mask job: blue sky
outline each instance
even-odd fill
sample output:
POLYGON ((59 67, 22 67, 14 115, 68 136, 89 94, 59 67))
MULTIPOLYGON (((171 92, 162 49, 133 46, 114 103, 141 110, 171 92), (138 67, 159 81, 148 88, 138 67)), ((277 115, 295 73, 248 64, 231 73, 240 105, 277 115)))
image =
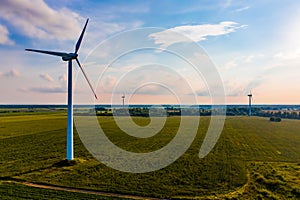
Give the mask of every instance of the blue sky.
MULTIPOLYGON (((189 71, 188 67, 166 54, 155 57, 157 52, 144 52, 134 53, 115 63, 120 66, 115 71, 113 67, 99 80, 97 74, 105 68, 105 62, 119 44, 106 42, 108 46, 96 46, 129 30, 150 27, 157 27, 178 32, 188 37, 202 47, 215 65, 223 82, 227 104, 246 104, 249 90, 253 91, 254 103, 259 104, 298 104, 300 100, 299 86, 300 64, 300 2, 295 0, 281 1, 277 0, 253 1, 240 0, 192 1, 168 1, 164 0, 156 1, 110 1, 72 0, 53 1, 49 0, 2 0, 0 10, 0 52, 1 56, 0 71, 0 104, 37 104, 57 103, 61 104, 66 102, 66 86, 67 70, 66 63, 59 58, 25 52, 24 48, 32 48, 72 52, 76 41, 87 17, 91 18, 84 38, 79 57, 83 63, 100 99, 96 103, 110 103, 115 84, 125 74, 130 72, 135 66, 165 60, 164 65, 178 66, 181 71, 189 71)), ((158 86, 148 85, 139 89, 135 96, 125 99, 130 103, 176 103, 170 92, 162 93, 158 86)), ((202 87, 205 87, 205 81, 197 81, 187 72, 182 79, 190 79, 198 96, 199 103, 210 103, 209 97, 202 87)), ((152 41, 159 47, 168 48, 181 42, 162 37, 159 32, 152 31, 152 41)), ((81 81, 82 77, 78 74, 78 82, 75 89, 80 93, 88 89, 87 84, 81 81)), ((184 90, 178 81, 171 84, 172 90, 184 90)), ((121 43, 127 48, 134 42, 135 38, 121 43)), ((130 82, 123 88, 119 88, 118 94, 130 87, 130 82)), ((150 74, 144 80, 152 81, 150 74)), ((74 64, 74 69, 79 71, 74 64)), ((141 73, 136 72, 136 76, 141 73)))

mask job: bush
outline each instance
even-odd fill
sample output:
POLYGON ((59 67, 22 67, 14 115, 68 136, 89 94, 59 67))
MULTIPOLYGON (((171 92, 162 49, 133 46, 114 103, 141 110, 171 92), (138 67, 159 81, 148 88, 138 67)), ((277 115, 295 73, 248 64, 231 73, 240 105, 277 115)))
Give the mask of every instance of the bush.
POLYGON ((273 122, 281 122, 281 118, 279 117, 270 117, 270 121, 273 122))

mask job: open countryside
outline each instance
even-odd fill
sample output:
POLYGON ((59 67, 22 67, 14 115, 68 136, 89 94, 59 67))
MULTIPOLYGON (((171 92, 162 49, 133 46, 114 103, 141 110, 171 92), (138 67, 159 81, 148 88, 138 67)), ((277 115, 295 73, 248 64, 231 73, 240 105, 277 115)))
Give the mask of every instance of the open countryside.
MULTIPOLYGON (((227 116, 221 137, 211 153, 203 159, 199 159, 198 154, 209 123, 210 117, 206 116, 201 117, 198 133, 194 141, 186 153, 180 157, 177 161, 161 170, 142 174, 135 174, 120 172, 104 165, 92 157, 82 144, 75 130, 74 146, 75 158, 73 163, 65 162, 66 124, 67 115, 63 109, 51 111, 45 109, 34 112, 14 112, 2 114, 0 118, 0 144, 1 159, 0 172, 1 176, 0 191, 1 198, 25 198, 29 193, 31 198, 42 199, 52 198, 61 194, 63 199, 75 197, 73 192, 50 190, 30 187, 23 184, 27 182, 41 184, 98 191, 116 194, 161 198, 236 199, 280 199, 285 198, 298 199, 300 194, 299 180, 300 170, 300 120, 284 119, 280 123, 272 122, 267 117, 227 116)), ((98 116, 99 123, 111 141, 120 147, 132 152, 149 152, 161 148, 173 138, 180 123, 180 116, 168 117, 164 128, 155 136, 145 139, 133 139, 120 130, 111 116, 98 116)), ((132 116, 135 123, 142 126, 147 125, 151 118, 132 116)), ((99 195, 84 193, 79 193, 77 198, 108 198, 110 195, 99 195)))
POLYGON ((0 17, 0 199, 105 199, 120 199, 159 200, 163 199, 248 200, 263 200, 300 199, 300 39, 300 1, 292 0, 237 1, 229 0, 202 1, 196 0, 148 0, 106 1, 92 0, 1 0, 0 17))

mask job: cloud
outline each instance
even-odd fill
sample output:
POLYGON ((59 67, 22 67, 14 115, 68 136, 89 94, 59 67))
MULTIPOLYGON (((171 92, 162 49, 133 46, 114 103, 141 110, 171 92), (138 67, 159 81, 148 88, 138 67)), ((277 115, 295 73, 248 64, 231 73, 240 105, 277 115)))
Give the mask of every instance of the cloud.
POLYGON ((54 82, 54 79, 48 74, 40 74, 40 78, 41 78, 49 82, 54 82))
MULTIPOLYGON (((125 72, 122 69, 113 73, 104 74, 98 86, 98 90, 106 93, 118 93, 120 94, 124 92, 128 94, 149 95, 172 95, 170 96, 178 95, 179 97, 188 95, 192 91, 194 86, 198 88, 199 82, 193 85, 195 77, 189 75, 191 74, 182 73, 182 71, 176 71, 170 67, 154 64, 136 68, 130 71, 125 72)), ((130 66, 129 66, 123 68, 132 68, 130 66)))
POLYGON ((295 60, 300 58, 300 51, 298 50, 293 50, 295 51, 283 52, 281 51, 275 54, 273 57, 274 58, 281 61, 291 60, 295 60))
MULTIPOLYGON (((87 37, 84 38, 86 46, 93 46, 98 45, 104 41, 102 40, 104 40, 113 35, 122 31, 133 29, 143 26, 143 22, 139 20, 122 22, 112 22, 102 21, 105 19, 96 17, 91 22, 87 33, 87 37)), ((115 50, 115 47, 107 46, 106 48, 105 46, 105 51, 100 51, 96 53, 97 48, 95 49, 93 54, 97 53, 97 58, 102 57, 106 57, 111 54, 110 50, 113 49, 115 50)), ((87 52, 85 53, 90 53, 90 50, 87 52)))
POLYGON ((226 0, 223 6, 225 8, 227 8, 231 6, 232 4, 232 0, 226 0))
POLYGON ((265 76, 261 75, 260 75, 249 81, 245 83, 239 83, 232 81, 228 81, 224 82, 225 87, 227 96, 243 96, 247 95, 250 90, 255 90, 253 89, 257 88, 263 84, 267 79, 265 76))
POLYGON ((48 86, 46 87, 34 87, 30 88, 30 91, 41 93, 66 93, 67 91, 67 89, 60 86, 48 86))
POLYGON ((251 6, 246 6, 235 10, 235 12, 241 12, 249 9, 250 7, 251 6))
MULTIPOLYGON (((29 88, 29 91, 41 93, 66 93, 67 91, 67 79, 66 75, 62 75, 58 77, 58 83, 54 84, 55 85, 50 85, 37 87, 33 87, 29 88)), ((46 74, 41 74, 40 77, 52 83, 55 82, 53 78, 50 75, 46 74)))
POLYGON ((112 76, 107 76, 104 82, 104 85, 109 88, 112 88, 116 83, 117 82, 116 77, 112 76))
POLYGON ((6 77, 10 78, 19 77, 20 76, 20 72, 19 71, 15 69, 12 69, 8 71, 3 73, 1 71, 0 73, 0 77, 6 77))
POLYGON ((9 37, 9 32, 6 27, 0 24, 0 44, 9 45, 13 45, 14 43, 9 37))
POLYGON ((15 69, 11 69, 10 71, 5 74, 4 75, 8 77, 19 77, 20 75, 19 71, 15 69))
POLYGON ((229 61, 226 63, 225 64, 222 69, 225 70, 230 70, 238 66, 236 59, 229 61))
POLYGON ((78 35, 81 30, 81 23, 78 22, 81 18, 78 14, 66 8, 62 8, 57 10, 50 7, 42 0, 21 0, 23 1, 15 0, 2 0, 0 8, 0 18, 4 19, 9 23, 13 25, 20 33, 32 38, 47 39, 57 39, 64 40, 75 39, 78 35))
MULTIPOLYGON (((197 96, 210 96, 210 94, 208 90, 204 88, 200 89, 195 91, 195 92, 197 96)), ((192 93, 191 95, 193 95, 192 93)))
POLYGON ((109 6, 106 8, 106 12, 109 11, 111 13, 127 13, 125 14, 131 13, 129 14, 134 13, 132 14, 148 13, 150 10, 149 6, 145 4, 147 3, 145 2, 138 4, 138 2, 136 2, 134 6, 123 4, 125 5, 115 5, 109 6))
POLYGON ((59 75, 58 80, 61 82, 67 81, 67 76, 65 74, 60 76, 59 75))
POLYGON ((245 58, 245 62, 248 63, 252 62, 255 57, 252 53, 251 55, 249 55, 245 58))
MULTIPOLYGON (((247 67, 252 66, 258 62, 261 62, 264 55, 260 54, 250 54, 248 55, 234 55, 234 58, 231 58, 223 64, 223 63, 218 66, 222 73, 226 73, 229 71, 227 70, 234 70, 243 68, 247 67)), ((230 71, 230 75, 231 74, 233 73, 230 71)))
POLYGON ((67 76, 64 74, 60 76, 59 75, 58 80, 60 85, 58 89, 57 87, 58 91, 66 91, 67 89, 67 76))
MULTIPOLYGON (((171 90, 170 92, 169 88, 164 85, 157 83, 151 83, 151 82, 146 84, 134 91, 134 95, 140 94, 145 95, 172 95, 171 90)), ((175 84, 174 86, 176 86, 175 84)))
POLYGON ((58 77, 59 82, 64 83, 68 82, 67 81, 67 76, 65 74, 58 77))
POLYGON ((230 21, 223 21, 225 22, 221 22, 218 24, 209 24, 195 25, 191 25, 179 26, 172 28, 159 32, 150 34, 149 37, 153 39, 155 43, 155 44, 159 44, 162 48, 166 48, 171 45, 175 43, 186 42, 190 42, 189 38, 190 39, 196 42, 199 42, 208 38, 206 37, 215 36, 226 35, 230 33, 234 32, 239 29, 245 27, 245 25, 239 25, 238 23, 230 21), (186 36, 187 38, 183 37, 182 35, 186 36))

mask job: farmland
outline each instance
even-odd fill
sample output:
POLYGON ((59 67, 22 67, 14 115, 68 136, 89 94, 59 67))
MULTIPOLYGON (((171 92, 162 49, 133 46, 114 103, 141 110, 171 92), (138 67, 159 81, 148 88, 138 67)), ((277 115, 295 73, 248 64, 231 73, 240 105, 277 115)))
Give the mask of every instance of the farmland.
MULTIPOLYGON (((300 120, 283 120, 279 123, 269 122, 269 118, 239 116, 227 117, 222 134, 217 144, 211 153, 203 159, 199 159, 198 154, 202 142, 209 124, 210 117, 202 117, 197 136, 187 152, 172 164, 158 171, 141 174, 135 174, 116 171, 102 164, 91 156, 84 147, 75 131, 74 139, 75 153, 75 164, 66 165, 62 162, 65 158, 66 112, 53 112, 31 113, 26 115, 18 114, 4 115, 0 116, 0 150, 1 154, 0 161, 0 195, 7 195, 8 191, 14 191, 15 195, 27 193, 38 196, 46 192, 49 198, 58 195, 70 195, 66 192, 61 194, 44 190, 32 188, 9 182, 15 180, 61 186, 96 190, 115 193, 164 198, 212 198, 216 197, 232 199, 237 198, 241 199, 258 198, 278 199, 286 197, 297 199, 300 194, 300 120)), ((98 117, 101 126, 110 140, 125 150, 136 152, 148 152, 159 149, 168 143, 175 135, 180 123, 180 117, 168 117, 164 128, 156 136, 145 139, 138 139, 127 136, 118 128, 112 117, 98 117)), ((142 125, 149 123, 149 118, 141 117, 132 117, 136 123, 142 125)), ((78 198, 85 198, 84 194, 78 194, 78 198)))

